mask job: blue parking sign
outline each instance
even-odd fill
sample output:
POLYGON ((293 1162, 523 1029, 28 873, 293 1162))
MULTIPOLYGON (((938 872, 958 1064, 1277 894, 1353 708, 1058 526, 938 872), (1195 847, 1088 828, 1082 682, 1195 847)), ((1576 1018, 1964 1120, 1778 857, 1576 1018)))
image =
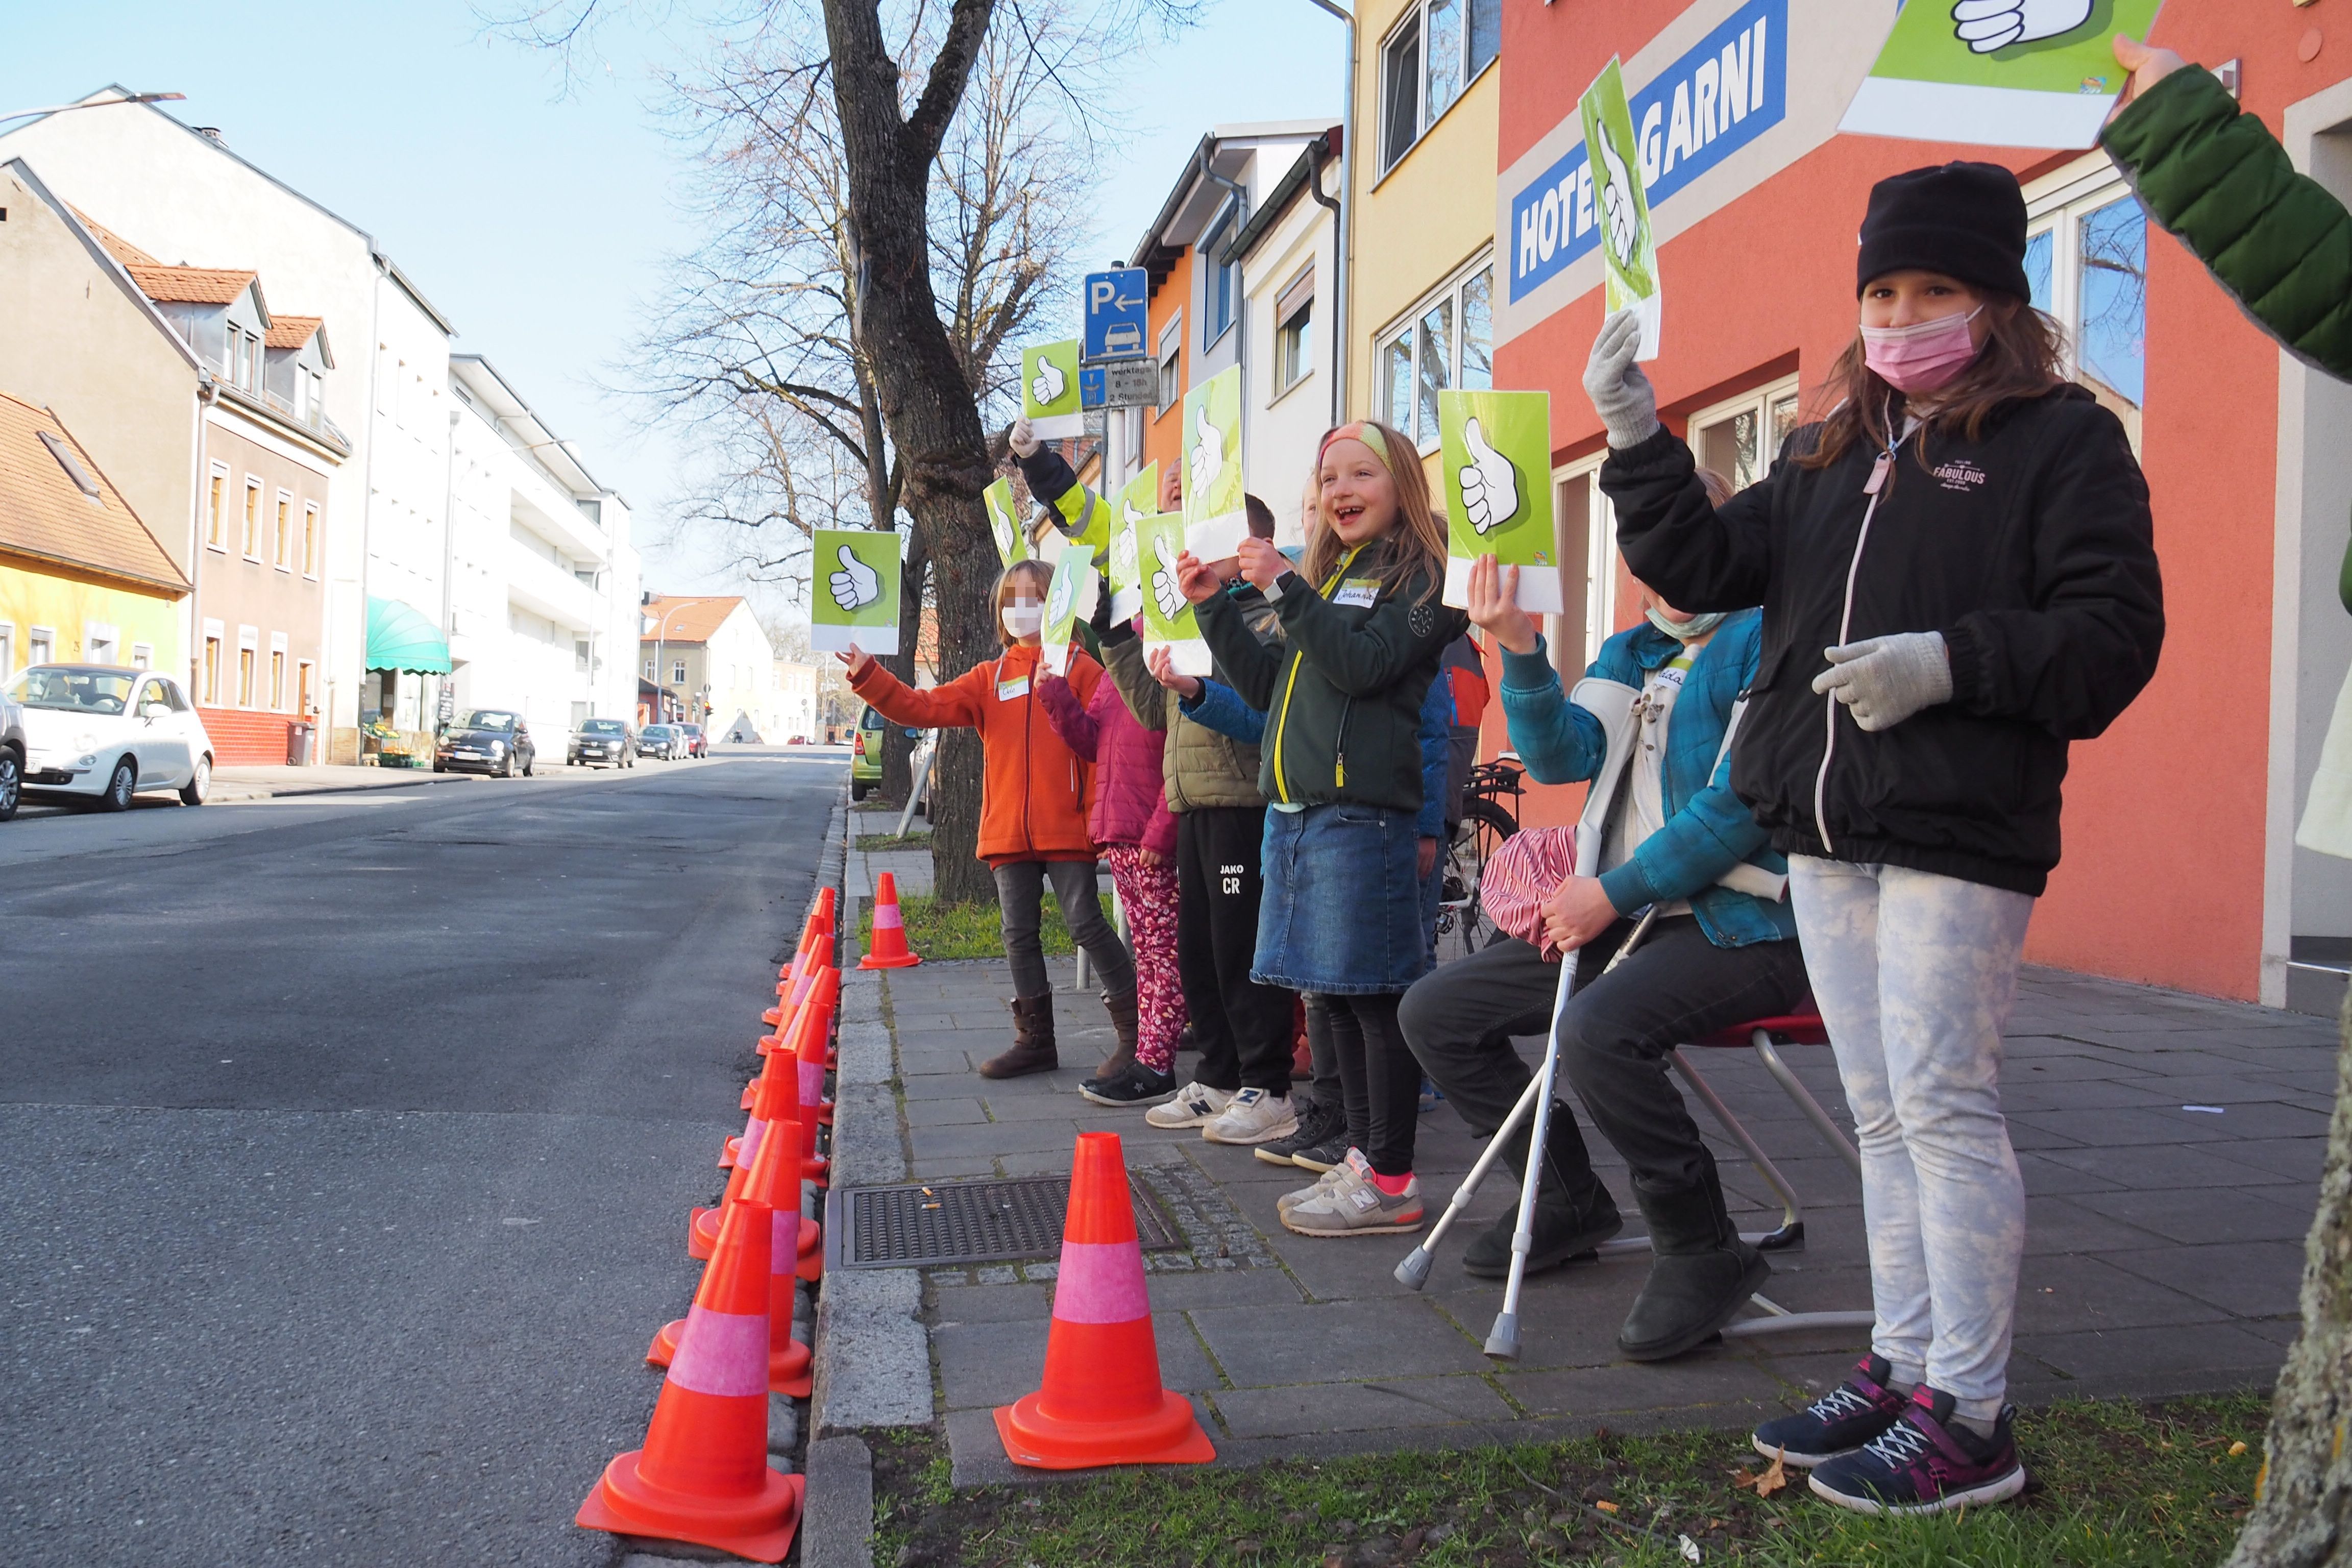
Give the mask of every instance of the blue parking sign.
POLYGON ((1082 358, 1090 361, 1147 357, 1149 279, 1145 268, 1125 268, 1085 276, 1082 358))

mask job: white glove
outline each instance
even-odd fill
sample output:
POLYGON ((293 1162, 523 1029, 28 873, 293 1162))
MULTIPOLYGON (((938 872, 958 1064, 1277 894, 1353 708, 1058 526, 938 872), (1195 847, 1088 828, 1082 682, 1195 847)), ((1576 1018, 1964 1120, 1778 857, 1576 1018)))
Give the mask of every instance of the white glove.
POLYGON ((1991 53, 2012 43, 2032 42, 2057 37, 2082 26, 2089 17, 2095 0, 1958 0, 1951 12, 1956 37, 1979 54, 1991 53))
POLYGON ((1456 474, 1465 513, 1475 531, 1482 536, 1511 521, 1519 511, 1520 491, 1515 465, 1486 443, 1479 419, 1473 415, 1465 423, 1463 436, 1472 461, 1456 474))
POLYGON ((1815 677, 1811 689, 1850 706, 1858 727, 1868 732, 1890 729, 1924 708, 1948 700, 1953 691, 1948 648, 1940 632, 1890 635, 1824 649, 1832 667, 1815 677))
POLYGON ((1183 597, 1177 581, 1174 560, 1168 552, 1168 537, 1163 533, 1155 535, 1153 542, 1156 568, 1151 576, 1150 586, 1162 620, 1174 621, 1183 609, 1183 597))
POLYGON ((1629 307, 1608 317, 1596 339, 1583 378, 1583 386, 1605 426, 1610 446, 1622 450, 1638 445, 1659 429, 1654 392, 1647 377, 1634 360, 1641 345, 1641 324, 1638 311, 1629 307))
POLYGON ((1050 358, 1041 358, 1031 388, 1034 401, 1042 407, 1049 407, 1062 397, 1066 385, 1066 378, 1060 368, 1050 358))
POLYGON ((1600 148, 1605 165, 1607 179, 1602 197, 1602 212, 1610 247, 1621 267, 1631 267, 1634 261, 1638 237, 1638 226, 1632 197, 1630 174, 1605 134, 1600 138, 1600 148))
POLYGON ((828 585, 835 602, 842 610, 853 612, 881 598, 878 575, 875 569, 862 561, 851 548, 845 544, 839 547, 838 559, 841 569, 829 575, 828 585))
POLYGON ((1204 509, 1210 502, 1210 489, 1221 476, 1224 461, 1224 438, 1222 428, 1208 419, 1204 405, 1196 414, 1196 443, 1191 456, 1190 480, 1192 493, 1199 497, 1204 509))
MULTIPOLYGON (((1030 422, 1025 416, 1015 420, 1011 428, 1008 438, 1008 446, 1017 457, 1025 458, 1033 456, 1039 450, 1041 443, 1034 434, 1030 422)), ((1041 387, 1045 379, 1044 371, 1053 369, 1050 361, 1045 363, 1037 380, 1041 387)), ((1039 401, 1050 403, 1053 399, 1041 397, 1039 401)))

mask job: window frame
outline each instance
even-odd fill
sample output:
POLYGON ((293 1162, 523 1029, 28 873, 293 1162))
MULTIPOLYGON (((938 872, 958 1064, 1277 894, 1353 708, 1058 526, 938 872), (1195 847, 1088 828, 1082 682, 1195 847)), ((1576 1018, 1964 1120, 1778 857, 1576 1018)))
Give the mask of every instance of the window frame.
POLYGON ((0 680, 5 680, 16 673, 15 658, 16 629, 13 622, 0 621, 0 680))
POLYGON ((28 626, 26 643, 26 667, 57 662, 57 631, 55 627, 37 625, 28 626), (37 649, 45 650, 40 657, 35 657, 37 649))
POLYGON ((1246 304, 1242 299, 1241 264, 1238 258, 1230 264, 1219 261, 1216 254, 1239 230, 1240 212, 1229 195, 1217 214, 1221 219, 1195 247, 1202 284, 1202 351, 1211 350, 1233 330, 1246 304))
POLYGON ((1276 348, 1272 400, 1277 400, 1314 375, 1313 349, 1314 309, 1316 302, 1316 267, 1311 261, 1275 295, 1272 307, 1273 334, 1276 348))
POLYGON ((153 645, 142 642, 134 642, 131 646, 131 657, 132 668, 143 670, 152 669, 153 665, 153 645))
POLYGON ((315 710, 315 660, 299 658, 296 662, 296 710, 298 714, 308 715, 315 710))
POLYGON ((226 487, 231 476, 231 467, 226 462, 215 461, 210 463, 205 498, 206 512, 205 542, 206 548, 226 553, 226 487))
POLYGON ((277 491, 274 514, 275 534, 271 542, 270 559, 276 570, 290 573, 292 569, 289 548, 289 533, 292 519, 293 491, 281 486, 277 491))
POLYGON ((315 582, 320 575, 321 549, 321 508, 317 501, 305 501, 303 510, 302 562, 301 575, 315 582))
POLYGON ((1372 370, 1373 417, 1384 423, 1392 423, 1394 397, 1386 378, 1388 356, 1399 343, 1410 343, 1404 363, 1411 385, 1411 404, 1416 419, 1400 429, 1412 439, 1423 457, 1438 448, 1438 432, 1433 428, 1424 437, 1417 428, 1420 407, 1421 327, 1442 304, 1450 311, 1447 381, 1439 390, 1461 389, 1465 342, 1463 303, 1465 292, 1482 272, 1487 274, 1487 353, 1491 383, 1494 254, 1490 244, 1448 278, 1444 283, 1424 295, 1374 338, 1372 370))
MULTIPOLYGON (((2083 372, 2081 232, 2083 218, 2122 201, 2136 200, 2128 184, 2105 153, 2094 153, 2028 185, 2028 248, 2043 234, 2051 237, 2050 299, 2046 312, 2060 323, 2063 374, 2080 385, 2083 372)), ((2136 457, 2141 451, 2141 421, 2125 421, 2136 457)), ((2146 392, 2146 342, 2142 341, 2142 412, 2146 392)), ((2147 302, 2142 295, 2142 331, 2146 332, 2147 302)))
POLYGON ((256 563, 262 563, 262 533, 267 525, 260 507, 265 487, 261 477, 248 473, 245 476, 244 502, 240 515, 240 554, 244 560, 256 563))
POLYGON ((1371 56, 1376 110, 1377 169, 1373 182, 1375 186, 1402 163, 1499 59, 1501 0, 1491 0, 1496 7, 1497 47, 1495 54, 1473 69, 1471 66, 1474 34, 1471 18, 1472 8, 1486 0, 1454 0, 1459 16, 1462 55, 1456 65, 1460 74, 1456 89, 1442 109, 1432 114, 1428 108, 1430 65, 1427 16, 1433 0, 1411 0, 1382 37, 1371 56), (1392 85, 1389 67, 1390 51, 1410 35, 1416 40, 1420 54, 1414 86, 1414 133, 1400 147, 1388 146, 1392 85))
MULTIPOLYGON (((1757 470, 1748 483, 1753 484, 1769 476, 1777 460, 1779 443, 1770 440, 1771 416, 1775 407, 1786 402, 1793 412, 1801 407, 1801 381, 1800 375, 1791 373, 1694 412, 1685 422, 1686 441, 1701 467, 1711 467, 1701 447, 1704 436, 1745 414, 1755 415, 1758 429, 1757 470)), ((1745 489, 1735 471, 1723 476, 1733 482, 1735 489, 1745 489)))
POLYGON ((1151 416, 1155 422, 1181 405, 1184 389, 1182 385, 1182 353, 1184 314, 1181 309, 1163 325, 1156 348, 1156 362, 1159 372, 1159 392, 1166 399, 1155 407, 1151 416))

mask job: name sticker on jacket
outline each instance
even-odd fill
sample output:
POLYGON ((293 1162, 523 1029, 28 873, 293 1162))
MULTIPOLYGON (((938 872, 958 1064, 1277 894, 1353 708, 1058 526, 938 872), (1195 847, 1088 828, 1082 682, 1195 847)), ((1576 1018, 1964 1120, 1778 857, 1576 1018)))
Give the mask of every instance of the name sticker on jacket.
POLYGON ((1000 679, 996 687, 997 700, 1001 701, 1010 701, 1024 697, 1029 693, 1031 682, 1027 676, 1013 679, 1000 679))
POLYGON ((1357 607, 1370 607, 1375 604, 1381 585, 1378 579, 1350 579, 1346 581, 1333 596, 1332 601, 1335 605, 1357 607))

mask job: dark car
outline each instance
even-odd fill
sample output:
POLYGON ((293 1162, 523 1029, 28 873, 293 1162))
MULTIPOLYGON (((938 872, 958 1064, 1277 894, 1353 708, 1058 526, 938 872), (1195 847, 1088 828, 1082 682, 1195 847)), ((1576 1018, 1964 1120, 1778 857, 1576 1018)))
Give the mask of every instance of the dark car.
POLYGON ((434 772, 478 772, 505 777, 531 775, 536 751, 522 716, 510 710, 477 710, 444 731, 436 745, 434 772))
POLYGON ((684 743, 683 754, 688 758, 708 757, 709 753, 709 741, 702 726, 692 723, 683 723, 677 726, 684 743))
POLYGON ((635 750, 639 756, 651 756, 658 760, 672 760, 679 754, 679 739, 676 727, 666 724, 651 724, 639 731, 636 737, 635 750))
POLYGON ((565 765, 634 767, 636 752, 635 732, 626 721, 617 719, 589 719, 583 721, 571 739, 565 765))

